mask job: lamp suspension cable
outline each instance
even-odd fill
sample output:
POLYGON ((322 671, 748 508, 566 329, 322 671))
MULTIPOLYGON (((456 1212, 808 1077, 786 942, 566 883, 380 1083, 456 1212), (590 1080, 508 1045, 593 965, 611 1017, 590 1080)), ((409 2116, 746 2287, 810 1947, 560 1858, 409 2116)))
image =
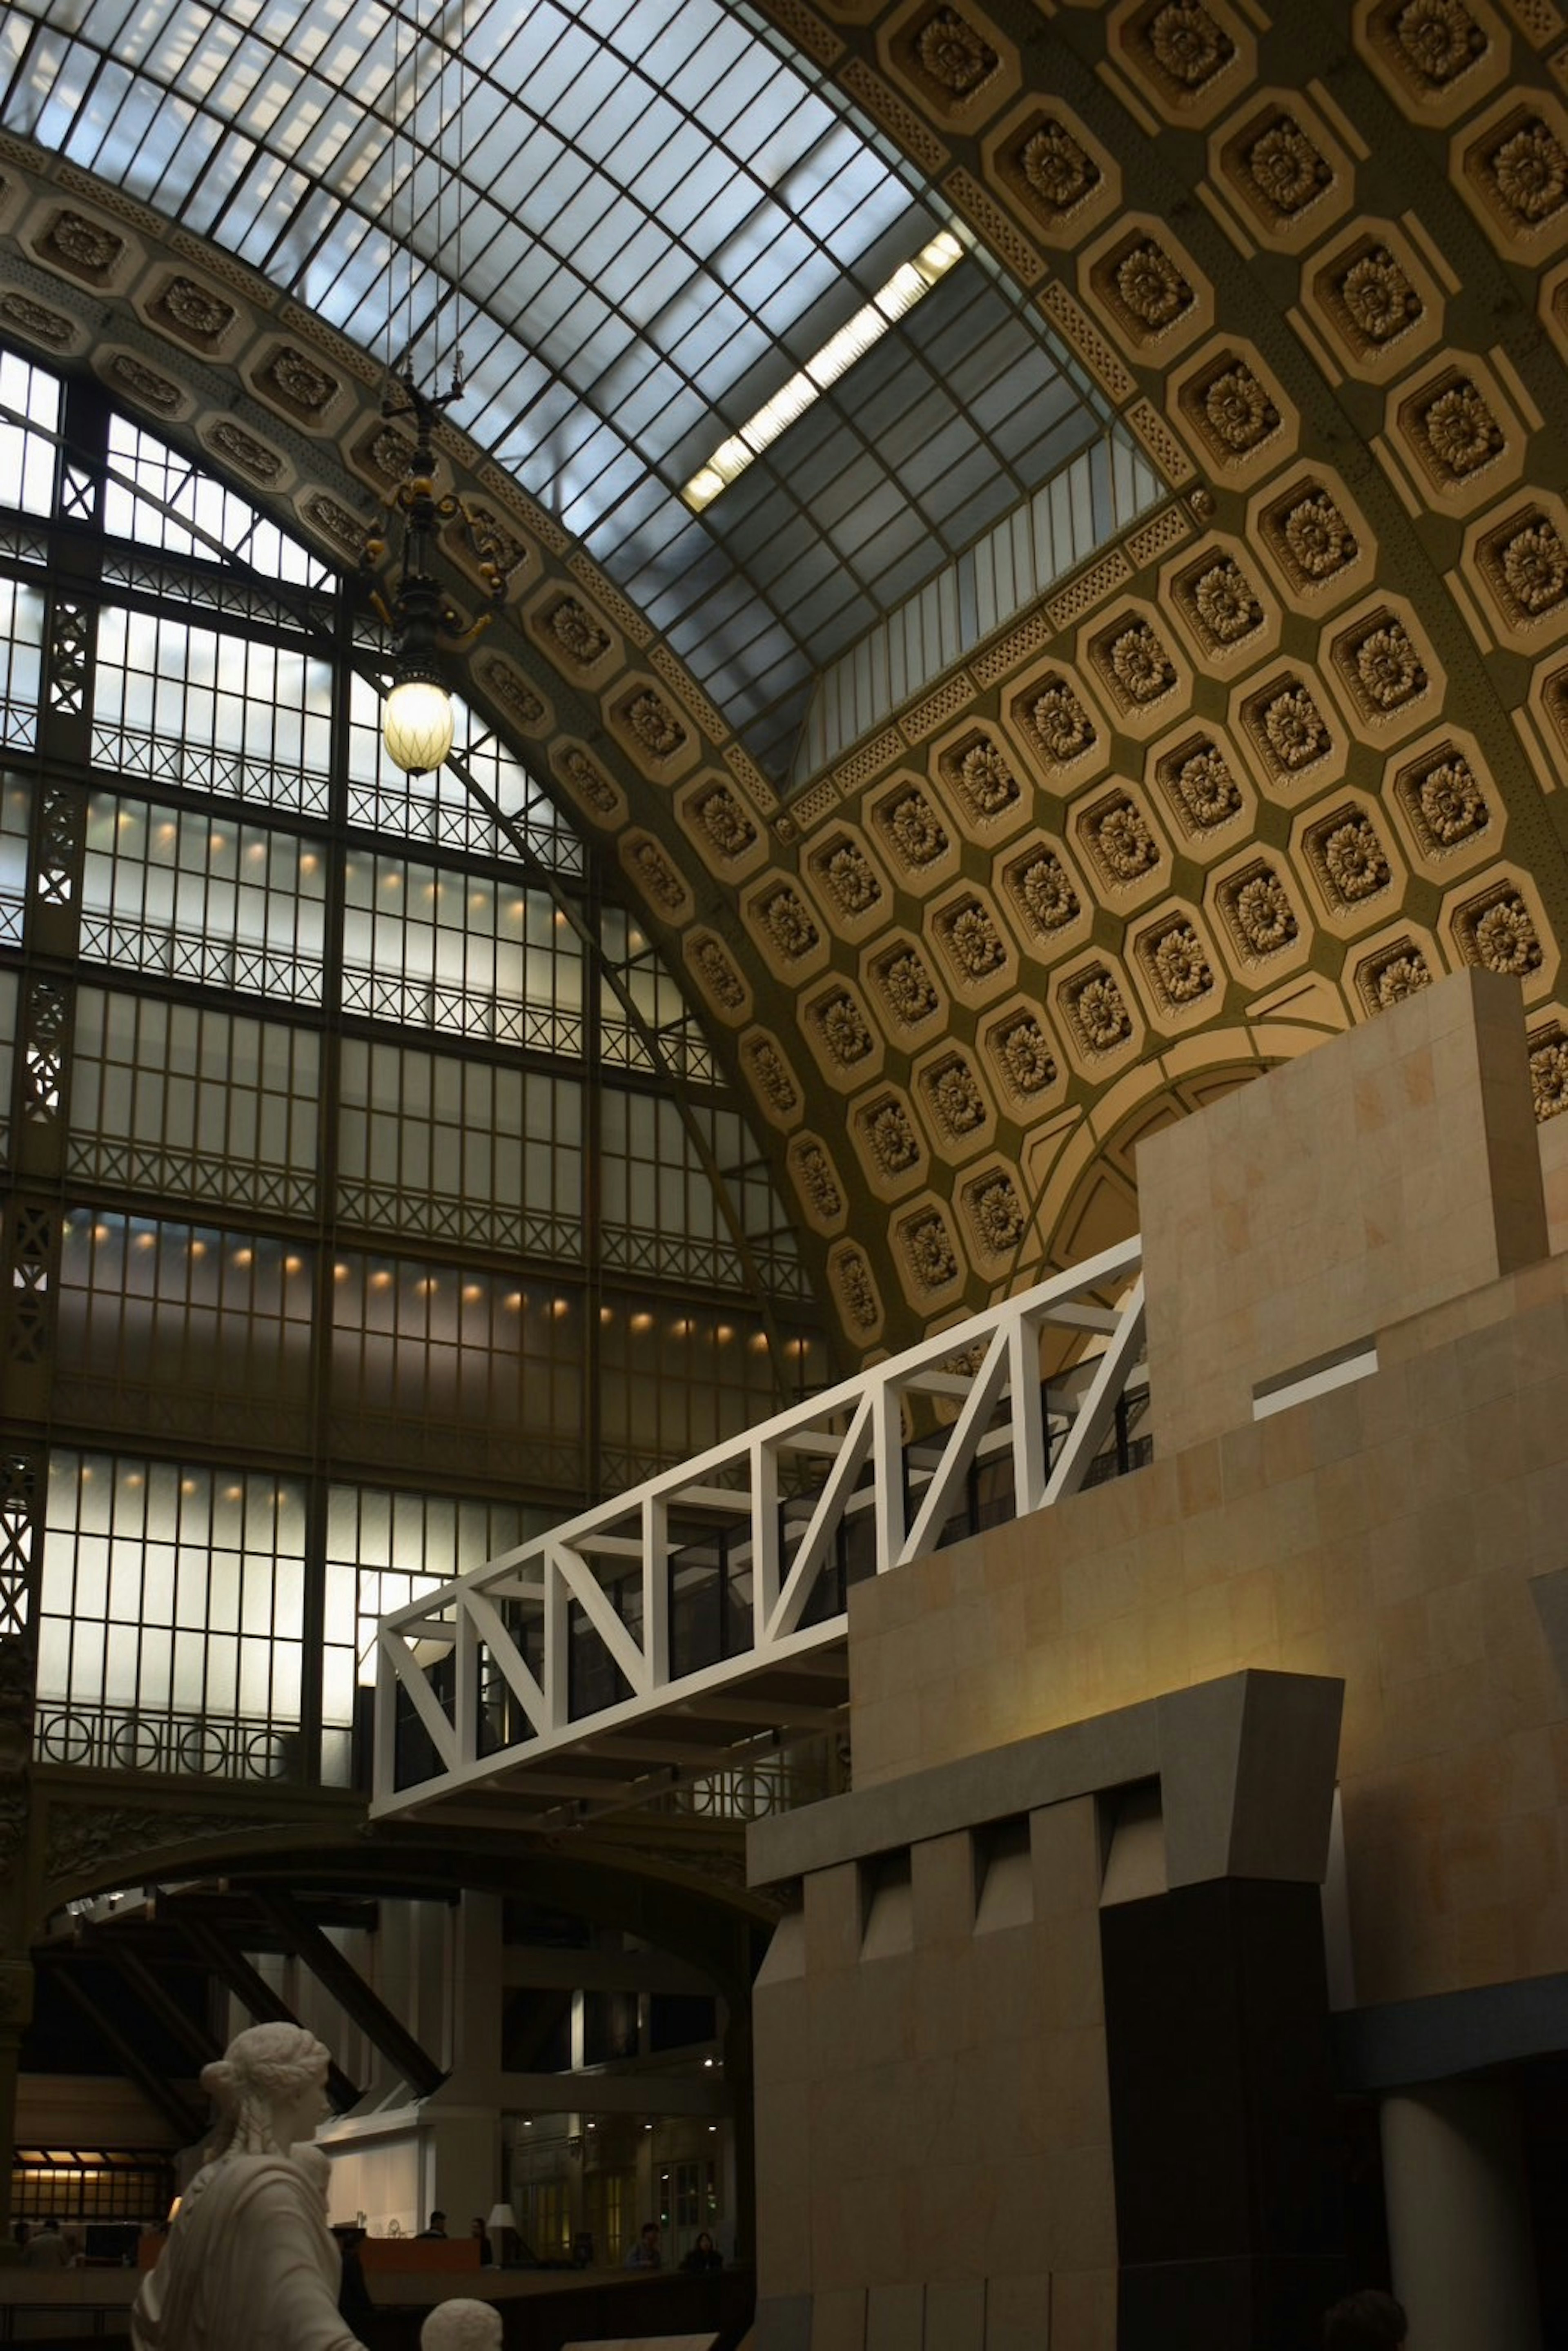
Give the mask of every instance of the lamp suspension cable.
MULTIPOLYGON (((389 562, 390 534, 384 524, 401 522, 401 543, 391 600, 372 584, 370 601, 391 634, 392 682, 382 714, 387 756, 405 775, 417 776, 438 769, 451 752, 455 723, 446 674, 448 657, 465 649, 487 624, 506 593, 497 534, 456 492, 437 493, 434 430, 440 416, 464 391, 460 277, 444 278, 446 61, 434 29, 436 55, 431 88, 437 116, 431 154, 437 174, 432 210, 434 252, 426 275, 438 292, 429 313, 432 389, 421 387, 415 351, 415 298, 421 26, 415 0, 408 88, 410 111, 405 333, 395 361, 396 273, 389 272, 388 373, 382 406, 384 418, 410 417, 415 436, 407 474, 362 542, 360 569, 367 582, 389 562), (434 571, 440 530, 459 520, 464 526, 490 607, 469 624, 450 606, 434 571), (442 327, 449 294, 453 362, 443 390, 442 327)), ((394 1, 394 77, 389 156, 392 174, 388 220, 396 220, 397 124, 402 107, 401 9, 394 1)), ((459 58, 454 139, 459 162, 454 261, 460 262, 463 170, 465 159, 462 120, 463 86, 459 58)))

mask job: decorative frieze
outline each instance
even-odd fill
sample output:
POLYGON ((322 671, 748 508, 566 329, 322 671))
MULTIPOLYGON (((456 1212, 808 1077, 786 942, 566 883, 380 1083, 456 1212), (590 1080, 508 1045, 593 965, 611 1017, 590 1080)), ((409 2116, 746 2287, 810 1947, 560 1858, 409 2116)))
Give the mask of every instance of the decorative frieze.
POLYGON ((926 1067, 919 1078, 919 1087, 942 1137, 950 1144, 961 1144, 985 1127, 989 1113, 978 1079, 965 1054, 955 1050, 926 1067))
POLYGON ((1151 622, 1127 615, 1091 642, 1090 656, 1120 709, 1127 716, 1149 714, 1176 690, 1180 677, 1176 664, 1151 622))
POLYGON ((961 1268, 953 1238, 939 1209, 929 1208, 900 1220, 894 1228, 896 1241, 907 1267, 915 1290, 927 1295, 946 1290, 958 1281, 961 1268))
POLYGON ((1207 949, 1191 920, 1178 914, 1154 926, 1137 939, 1135 950, 1153 993, 1162 1010, 1168 1015, 1187 1014, 1214 994, 1216 981, 1207 949))
POLYGON ((1041 944, 1052 942, 1076 924, 1082 911, 1082 902, 1061 856, 1051 848, 1037 845, 1015 859, 1003 872, 1003 886, 1021 916, 1026 932, 1041 944))
POLYGON ((1531 1035, 1529 1062, 1533 1104, 1537 1120, 1543 1123, 1568 1111, 1568 1040, 1560 1023, 1554 1023, 1550 1029, 1531 1035))
POLYGON ((873 960, 870 973, 894 1025, 903 1028, 915 1028, 935 1016, 940 1009, 941 997, 921 956, 913 946, 901 946, 873 960))
POLYGON ((1408 269, 1388 243, 1375 235, 1363 235, 1317 275, 1315 289, 1320 304, 1345 343, 1362 360, 1380 357, 1423 323, 1427 308, 1408 269))
POLYGON ((883 837, 897 863, 908 873, 920 874, 946 857, 951 845, 948 834, 928 796, 915 786, 899 789, 883 799, 873 810, 873 820, 883 837))
POLYGON ((853 1070, 873 1054, 874 1040, 862 1008, 845 988, 835 988, 816 999, 808 1008, 807 1017, 821 1040, 830 1061, 844 1071, 853 1070))

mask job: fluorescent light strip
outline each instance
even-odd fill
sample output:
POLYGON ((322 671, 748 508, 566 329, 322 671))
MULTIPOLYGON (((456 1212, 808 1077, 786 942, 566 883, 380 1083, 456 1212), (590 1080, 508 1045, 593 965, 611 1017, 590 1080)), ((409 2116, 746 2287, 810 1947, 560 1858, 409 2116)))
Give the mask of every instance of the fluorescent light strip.
POLYGON ((911 261, 904 263, 873 298, 735 434, 727 439, 681 492, 685 502, 694 512, 700 512, 791 423, 924 297, 963 256, 965 248, 956 233, 944 229, 911 261))

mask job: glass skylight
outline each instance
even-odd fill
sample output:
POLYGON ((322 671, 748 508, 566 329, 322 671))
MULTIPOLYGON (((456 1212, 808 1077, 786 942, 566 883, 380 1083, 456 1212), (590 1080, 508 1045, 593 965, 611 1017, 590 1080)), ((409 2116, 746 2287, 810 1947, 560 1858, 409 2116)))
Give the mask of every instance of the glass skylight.
POLYGON ((911 262, 904 264, 869 302, 734 435, 730 436, 684 488, 683 496, 694 512, 700 512, 800 415, 833 384, 963 256, 965 247, 951 231, 944 231, 911 262))
POLYGON ((470 0, 461 10, 362 0, 20 0, 0 27, 0 123, 111 181, 233 253, 370 350, 393 360, 411 343, 426 378, 461 340, 470 383, 457 420, 573 533, 662 630, 772 774, 785 772, 815 674, 1104 429, 1104 413, 1049 341, 1042 320, 972 252, 932 278, 875 340, 860 336, 866 312, 952 233, 950 219, 813 68, 783 53, 743 9, 716 0, 470 0), (682 493, 738 440, 751 460, 695 513, 682 493), (802 375, 816 396, 793 402, 802 375))

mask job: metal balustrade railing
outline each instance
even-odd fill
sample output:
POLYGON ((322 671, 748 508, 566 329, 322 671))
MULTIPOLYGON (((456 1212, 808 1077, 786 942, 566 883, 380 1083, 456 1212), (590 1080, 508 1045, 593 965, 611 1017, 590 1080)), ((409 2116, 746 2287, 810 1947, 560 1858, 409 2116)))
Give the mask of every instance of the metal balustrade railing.
POLYGON ((849 1586, 862 1578, 891 1572, 965 1535, 1027 1515, 1147 1458, 1141 1244, 1135 1237, 591 1510, 385 1616, 379 1628, 372 1812, 389 1816, 496 1780, 613 1732, 620 1752, 638 1723, 843 1642, 849 1586), (1042 1377, 1043 1343, 1066 1332, 1086 1342, 1069 1371, 1042 1377))
POLYGON ((137 1704, 116 1706, 45 1696, 37 1702, 34 1730, 34 1755, 36 1761, 99 1769, 152 1771, 249 1780, 294 1780, 302 1777, 301 1735, 298 1725, 249 1716, 137 1704))

